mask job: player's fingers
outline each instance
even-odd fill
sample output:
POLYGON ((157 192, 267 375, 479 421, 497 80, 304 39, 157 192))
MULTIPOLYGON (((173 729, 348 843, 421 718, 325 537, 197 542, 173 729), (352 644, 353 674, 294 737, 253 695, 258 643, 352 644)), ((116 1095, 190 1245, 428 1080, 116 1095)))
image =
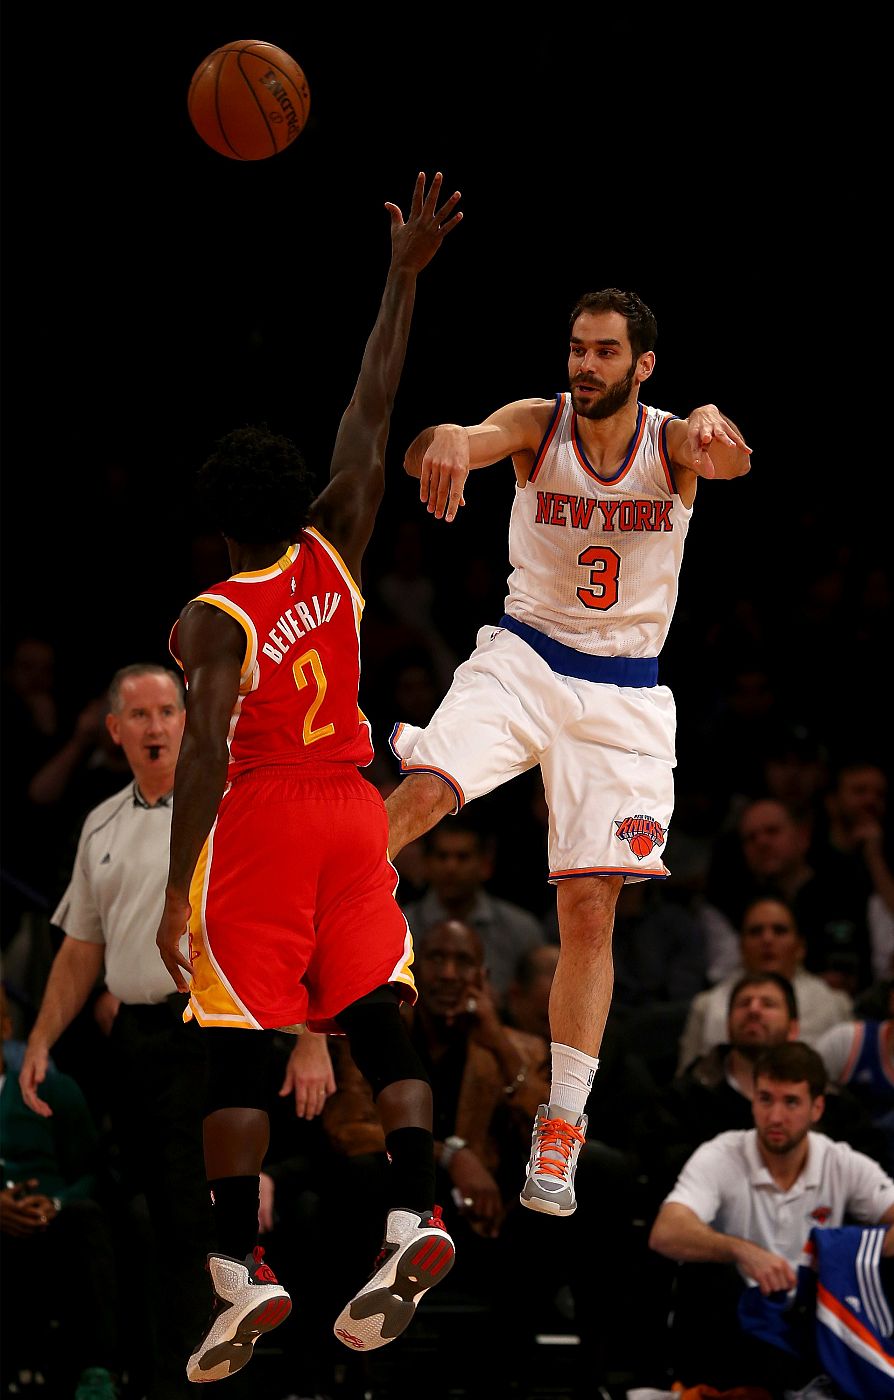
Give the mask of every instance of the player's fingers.
MULTIPOLYGON (((430 217, 435 209, 443 180, 443 176, 441 172, 436 172, 433 177, 432 182, 421 206, 421 213, 430 217)), ((424 185, 424 177, 421 177, 423 181, 424 185)))
POLYGON ((384 207, 389 213, 393 227, 403 227, 404 221, 401 209, 396 205, 386 200, 384 207))
POLYGON ((427 503, 429 498, 431 479, 431 467, 423 461, 423 463, 420 474, 420 499, 423 503, 427 503))
POLYGON ((464 216, 462 211, 458 211, 446 224, 442 224, 438 230, 441 236, 445 235, 449 232, 462 221, 464 216))
POLYGON ((455 191, 435 213, 434 216, 435 221, 442 225, 448 219, 455 207, 461 197, 460 191, 455 191))

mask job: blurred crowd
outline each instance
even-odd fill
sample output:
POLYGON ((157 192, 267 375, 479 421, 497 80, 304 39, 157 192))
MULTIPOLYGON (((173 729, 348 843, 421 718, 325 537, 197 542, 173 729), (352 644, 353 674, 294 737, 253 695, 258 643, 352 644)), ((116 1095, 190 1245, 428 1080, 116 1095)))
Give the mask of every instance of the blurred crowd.
MULTIPOLYGON (((558 940, 554 891, 546 880, 546 806, 538 773, 530 773, 443 823, 399 856, 397 894, 415 936, 420 1000, 412 1015, 413 1036, 434 1080, 437 1141, 460 1140, 463 1151, 443 1151, 439 1171, 445 1216, 457 1241, 457 1266, 438 1304, 445 1347, 460 1346, 473 1329, 500 1324, 469 1395, 523 1395, 537 1335, 574 1335, 578 1393, 614 1395, 613 1387, 670 1386, 681 1366, 670 1324, 681 1268, 648 1246, 653 1219, 690 1155, 716 1134, 751 1126, 753 1060, 761 1050, 795 1039, 822 1055, 829 1081, 819 1132, 849 1144, 894 1176, 894 834, 890 796, 891 740, 876 672, 891 640, 891 571, 837 539, 826 551, 822 520, 802 505, 791 552, 720 588, 709 548, 693 548, 660 677, 675 689, 679 723, 676 809, 664 856, 671 878, 626 886, 618 903, 614 940, 615 989, 578 1176, 579 1211, 561 1223, 518 1209, 533 1112, 549 1099, 547 1005, 558 940), (862 1050, 877 1045, 874 1070, 862 1050)), ((72 670, 78 640, 33 626, 7 628, 3 674, 2 977, 5 990, 4 1095, 14 1078, 63 936, 52 917, 69 883, 87 814, 133 782, 132 765, 106 723, 111 672, 128 663, 169 664, 160 644, 173 615, 142 632, 154 654, 123 652, 103 675, 95 658, 72 670)), ((375 1374, 331 1339, 331 1320, 379 1242, 348 1226, 352 1199, 380 1192, 385 1153, 371 1098, 340 1042, 332 1041, 334 1088, 317 1117, 296 1112, 286 1037, 276 1043, 269 1091, 273 1128, 262 1209, 263 1241, 295 1300, 271 1397, 375 1393, 375 1374)), ((122 1169, 112 1096, 123 1091, 109 1066, 109 1010, 102 977, 52 1049, 52 1073, 71 1112, 69 1160, 54 1163, 43 1235, 81 1213, 57 1252, 88 1249, 119 1282, 96 1353, 58 1383, 60 1396, 100 1397, 103 1371, 130 1400, 156 1395, 145 1337, 160 1322, 135 1321, 131 1300, 140 1293, 140 1320, 154 1305, 132 1259, 153 1252, 152 1231, 122 1169)), ((478 624, 499 618, 504 570, 480 532, 453 562, 449 589, 430 554, 429 522, 411 517, 385 530, 366 583, 361 702, 372 723, 377 756, 367 776, 385 795, 400 780, 387 740, 395 722, 427 722, 478 624)), ((47 1329, 23 1326, 13 1290, 3 1289, 3 1394, 50 1392, 61 1361, 47 1329)), ((215 542, 195 539, 181 597, 224 574, 215 542)), ((84 1336, 72 1289, 40 1309, 47 1325, 84 1336)), ((0 1217, 4 1247, 22 1242, 11 1200, 0 1217)), ((128 600, 110 597, 107 636, 128 600)), ((154 939, 158 910, 146 909, 145 938, 154 939)), ((22 1125, 3 1108, 5 1135, 22 1125)), ((424 1303, 413 1329, 430 1328, 424 1303)), ((9 1179, 10 1137, 0 1147, 9 1179)))

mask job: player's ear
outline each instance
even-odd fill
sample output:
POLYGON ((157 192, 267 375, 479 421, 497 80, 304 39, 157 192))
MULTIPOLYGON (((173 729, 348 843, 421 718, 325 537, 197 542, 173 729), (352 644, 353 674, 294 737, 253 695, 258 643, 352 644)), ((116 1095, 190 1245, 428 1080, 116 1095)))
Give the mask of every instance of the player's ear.
POLYGON ((109 712, 105 718, 106 727, 114 743, 120 746, 121 742, 119 716, 113 712, 109 712))
POLYGON ((645 352, 639 357, 635 377, 640 384, 650 377, 653 372, 655 364, 655 356, 653 351, 645 352))

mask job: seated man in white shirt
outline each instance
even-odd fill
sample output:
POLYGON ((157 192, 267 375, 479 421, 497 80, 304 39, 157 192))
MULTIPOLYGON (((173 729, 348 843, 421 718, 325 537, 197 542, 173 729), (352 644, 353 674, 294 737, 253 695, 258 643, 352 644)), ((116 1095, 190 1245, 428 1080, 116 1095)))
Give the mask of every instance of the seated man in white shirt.
POLYGON ((894 1182, 874 1160, 811 1129, 823 1115, 826 1072, 819 1055, 800 1041, 769 1047, 754 1065, 753 1129, 722 1133, 694 1151, 660 1209, 650 1235, 650 1248, 677 1262, 735 1266, 735 1270, 679 1270, 680 1288, 674 1322, 676 1378, 687 1384, 710 1384, 722 1389, 745 1384, 762 1384, 775 1395, 808 1382, 821 1369, 812 1354, 795 1357, 746 1335, 739 1327, 736 1307, 741 1287, 758 1287, 764 1296, 794 1290, 799 1264, 809 1262, 805 1250, 814 1227, 833 1228, 852 1221, 887 1227, 882 1255, 894 1257, 894 1182))

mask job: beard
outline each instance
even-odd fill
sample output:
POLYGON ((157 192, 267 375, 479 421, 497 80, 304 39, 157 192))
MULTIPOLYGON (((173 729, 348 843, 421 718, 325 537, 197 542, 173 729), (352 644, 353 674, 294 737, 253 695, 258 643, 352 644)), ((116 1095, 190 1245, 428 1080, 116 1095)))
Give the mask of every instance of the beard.
MULTIPOLYGON (((588 405, 581 406, 577 399, 575 381, 570 383, 572 405, 578 416, 594 420, 603 420, 615 415, 627 405, 630 399, 637 364, 634 361, 624 379, 612 388, 606 391, 602 398, 588 405)), ((604 388, 601 382, 591 382, 593 387, 604 388)))
POLYGON ((805 1127, 803 1131, 787 1137, 782 1137, 776 1142, 768 1141, 759 1129, 758 1134, 763 1149, 773 1155, 783 1155, 791 1152, 801 1144, 809 1131, 809 1127, 805 1127))

